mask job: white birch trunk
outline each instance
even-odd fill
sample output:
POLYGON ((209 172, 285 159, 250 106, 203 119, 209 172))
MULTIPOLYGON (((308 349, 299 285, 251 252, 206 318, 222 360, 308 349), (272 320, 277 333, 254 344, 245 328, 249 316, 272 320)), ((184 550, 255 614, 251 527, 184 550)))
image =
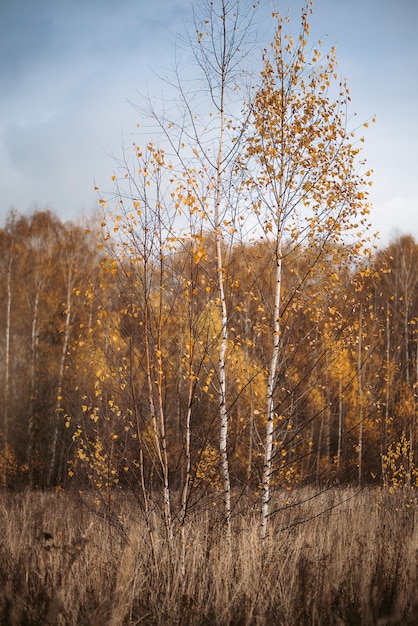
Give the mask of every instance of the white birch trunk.
MULTIPOLYGON (((5 386, 4 393, 3 420, 3 432, 4 444, 6 447, 9 443, 9 409, 10 387, 10 352, 11 330, 11 314, 12 292, 11 285, 12 265, 13 259, 12 252, 14 244, 12 243, 10 249, 10 253, 7 271, 7 282, 6 293, 7 291, 6 316, 5 345, 5 371, 4 382, 5 386)), ((7 481, 8 469, 7 462, 3 463, 4 473, 2 481, 3 486, 7 488, 7 481)), ((7 458, 7 454, 5 454, 5 458, 7 458)))
POLYGON ((62 407, 62 391, 64 376, 65 364, 68 351, 71 327, 72 305, 73 275, 73 269, 70 261, 68 269, 67 280, 66 308, 65 313, 64 336, 60 358, 56 396, 56 401, 53 419, 54 419, 51 449, 51 453, 48 476, 47 483, 51 487, 54 476, 56 463, 57 450, 59 431, 62 407))
POLYGON ((271 493, 272 463, 274 426, 274 393, 277 377, 281 335, 280 320, 281 288, 282 282, 282 248, 281 235, 279 231, 275 257, 275 293, 273 313, 274 318, 273 323, 273 349, 269 365, 269 371, 267 389, 267 404, 265 450, 262 483, 261 508, 261 539, 263 540, 267 537, 269 508, 271 493))
POLYGON ((221 312, 221 336, 218 360, 219 392, 220 432, 220 458, 223 486, 225 524, 229 527, 231 511, 231 492, 228 457, 228 415, 226 403, 227 386, 226 375, 226 357, 228 337, 228 317, 225 293, 223 259, 221 241, 221 216, 222 172, 224 129, 225 123, 223 105, 223 93, 222 91, 221 106, 221 129, 217 163, 215 209, 215 226, 217 266, 218 293, 221 312))
POLYGON ((32 459, 35 439, 36 429, 35 400, 35 382, 36 368, 38 337, 38 320, 40 296, 41 288, 39 282, 37 285, 35 297, 31 333, 31 358, 30 381, 30 396, 31 412, 29 417, 28 430, 28 438, 27 461, 29 469, 29 482, 31 489, 33 486, 33 474, 32 459))
POLYGON ((219 444, 220 460, 223 488, 223 494, 225 522, 228 531, 230 526, 231 504, 231 491, 228 456, 228 414, 226 402, 227 394, 226 365, 226 358, 228 338, 228 314, 225 293, 225 271, 222 252, 222 218, 221 213, 222 191, 222 174, 224 154, 225 128, 225 98, 227 65, 226 61, 227 53, 226 7, 223 5, 222 19, 223 23, 222 38, 222 49, 220 54, 221 64, 220 97, 219 104, 220 128, 216 170, 215 205, 216 268, 217 274, 219 304, 221 312, 221 335, 218 359, 219 396, 220 437, 219 444))

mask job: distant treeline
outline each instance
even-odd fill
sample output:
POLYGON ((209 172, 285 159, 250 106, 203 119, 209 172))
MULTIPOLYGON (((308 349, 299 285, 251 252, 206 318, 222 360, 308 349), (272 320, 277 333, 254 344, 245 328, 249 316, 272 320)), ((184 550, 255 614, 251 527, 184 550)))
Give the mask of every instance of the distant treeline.
MULTIPOLYGON (((38 211, 27 217, 12 212, 0 234, 0 400, 0 484, 8 488, 61 486, 132 487, 157 490, 163 481, 161 455, 166 455, 170 486, 180 489, 187 474, 197 491, 222 490, 219 451, 219 419, 217 363, 222 326, 214 273, 214 238, 209 231, 197 242, 184 243, 146 257, 140 252, 145 233, 137 232, 137 248, 122 255, 112 240, 104 242, 94 234, 101 225, 82 226, 62 221, 50 211, 38 211)), ((281 487, 305 483, 390 483, 400 478, 415 484, 414 457, 417 453, 418 319, 418 245, 409 234, 374 252, 366 263, 332 279, 333 249, 308 281, 302 280, 315 252, 312 247, 283 252, 281 327, 283 352, 279 356, 279 373, 275 385, 274 484, 281 487)), ((272 275, 269 242, 233 244, 228 251, 225 283, 229 314, 226 363, 229 467, 233 489, 258 490, 263 469, 267 356, 272 334, 272 275)))

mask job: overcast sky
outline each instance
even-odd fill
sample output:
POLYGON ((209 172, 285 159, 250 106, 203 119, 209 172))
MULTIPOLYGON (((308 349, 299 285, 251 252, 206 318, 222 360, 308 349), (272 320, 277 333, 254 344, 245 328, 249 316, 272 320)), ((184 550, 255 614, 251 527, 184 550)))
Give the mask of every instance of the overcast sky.
MULTIPOLYGON (((76 219, 89 213, 98 204, 94 184, 107 188, 114 169, 113 155, 120 156, 122 143, 130 144, 141 116, 130 103, 141 104, 141 94, 160 94, 164 88, 155 75, 165 74, 172 63, 176 36, 185 31, 184 23, 191 20, 191 0, 21 0, 0 0, 0 227, 11 207, 28 214, 34 207, 50 208, 63 219, 76 219)), ((312 41, 327 35, 328 48, 336 42, 339 72, 347 78, 352 98, 350 113, 356 113, 360 124, 376 114, 378 121, 365 132, 364 154, 374 172, 372 220, 384 243, 398 234, 410 232, 418 239, 418 68, 418 0, 315 0, 311 27, 312 41)), ((283 13, 290 7, 295 29, 303 0, 284 0, 276 3, 283 13)), ((272 4, 270 0, 261 0, 262 12, 268 16, 272 4)), ((243 5, 253 4, 253 0, 242 0, 243 5)), ((260 48, 268 42, 262 40, 260 27, 260 48)))

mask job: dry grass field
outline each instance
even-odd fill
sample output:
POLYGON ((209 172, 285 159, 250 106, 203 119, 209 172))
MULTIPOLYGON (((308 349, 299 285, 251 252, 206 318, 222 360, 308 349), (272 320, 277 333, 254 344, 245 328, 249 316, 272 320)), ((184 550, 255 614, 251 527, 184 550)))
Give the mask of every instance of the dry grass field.
POLYGON ((260 546, 257 511, 252 511, 234 516, 230 542, 217 524, 213 514, 203 508, 190 518, 184 531, 185 551, 177 539, 170 554, 156 519, 154 531, 150 537, 139 508, 127 497, 112 504, 113 523, 96 514, 93 496, 90 507, 82 505, 77 496, 61 493, 2 494, 0 504, 0 624, 5 625, 177 625, 182 626, 271 625, 414 625, 418 623, 418 541, 417 508, 414 494, 400 490, 393 494, 376 490, 357 491, 348 488, 331 490, 315 496, 314 490, 300 489, 288 496, 289 506, 277 512, 272 520, 270 538, 260 546))

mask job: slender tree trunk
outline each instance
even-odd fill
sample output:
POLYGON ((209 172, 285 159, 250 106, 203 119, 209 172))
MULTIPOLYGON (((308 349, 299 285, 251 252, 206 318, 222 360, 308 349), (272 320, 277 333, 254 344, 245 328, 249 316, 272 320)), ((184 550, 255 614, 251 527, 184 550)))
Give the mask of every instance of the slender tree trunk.
POLYGON ((28 430, 28 438, 27 461, 29 469, 29 484, 32 489, 33 487, 34 478, 33 457, 33 453, 35 442, 37 423, 37 418, 35 404, 36 395, 35 391, 36 369, 38 338, 38 319, 40 296, 40 285, 38 284, 36 290, 32 322, 31 337, 31 357, 30 380, 30 399, 31 409, 29 417, 28 430))
POLYGON ((161 450, 163 481, 163 489, 164 509, 166 532, 169 549, 173 547, 173 539, 172 508, 170 488, 169 466, 167 446, 166 423, 163 394, 164 377, 162 345, 164 299, 163 295, 164 287, 164 272, 163 247, 164 240, 162 232, 163 220, 157 194, 157 200, 156 205, 157 217, 158 243, 160 251, 159 258, 159 294, 157 320, 157 331, 156 360, 158 369, 156 378, 157 386, 158 411, 159 427, 159 435, 161 450))
POLYGON ((158 565, 156 552, 155 548, 154 531, 151 519, 151 514, 149 500, 149 494, 146 485, 145 480, 144 459, 143 448, 142 429, 140 421, 140 415, 138 407, 138 402, 137 393, 135 385, 134 372, 134 354, 132 342, 132 336, 129 339, 129 384, 132 401, 132 405, 134 413, 138 446, 138 460, 139 478, 142 494, 145 520, 150 542, 154 565, 156 569, 158 565))
POLYGON ((343 434, 343 409, 342 386, 342 378, 340 375, 339 382, 339 396, 338 407, 339 405, 338 412, 338 436, 337 459, 337 473, 339 473, 341 465, 342 448, 343 434))
POLYGON ((388 450, 388 436, 390 415, 389 408, 391 387, 390 354, 390 314, 389 305, 387 305, 386 314, 386 382, 385 405, 385 415, 384 419, 382 443, 381 456, 381 467, 383 484, 386 484, 386 470, 384 460, 384 455, 386 455, 388 450))
MULTIPOLYGON (((413 444, 413 448, 415 448, 416 431, 418 422, 418 395, 417 391, 418 387, 418 329, 415 332, 416 353, 415 370, 415 382, 416 386, 415 399, 415 408, 413 426, 413 431, 414 437, 413 444)), ((418 487, 418 484, 414 485, 418 487)))
POLYGON ((267 529, 271 488, 272 470, 273 436, 274 432, 274 393, 277 377, 278 363, 280 347, 280 336, 281 332, 280 321, 281 288, 282 282, 282 245, 281 236, 279 232, 276 248, 275 261, 276 265, 275 270, 274 304, 273 311, 273 349, 269 365, 269 370, 267 388, 267 404, 265 450, 262 480, 261 513, 261 538, 265 539, 267 535, 267 529))
POLYGON ((173 537, 171 503, 169 484, 168 457, 167 459, 164 415, 162 393, 162 376, 161 347, 159 341, 159 337, 160 329, 157 329, 158 336, 157 343, 154 347, 158 370, 152 364, 150 343, 152 335, 150 324, 150 307, 149 302, 147 261, 144 265, 144 276, 143 276, 145 292, 144 297, 144 344, 149 408, 151 417, 152 428, 156 452, 158 460, 159 470, 163 488, 163 511, 166 536, 170 552, 172 547, 173 537), (155 388, 157 388, 157 408, 154 399, 155 388))
POLYGON ((220 460, 223 485, 223 492, 225 523, 229 531, 231 510, 231 491, 228 454, 228 418, 227 403, 226 358, 228 338, 228 316, 225 292, 225 271, 222 250, 222 218, 221 214, 223 157, 225 134, 225 100, 226 78, 226 67, 225 63, 227 39, 226 24, 226 11, 224 6, 223 17, 223 48, 220 56, 224 62, 221 68, 221 89, 219 110, 220 122, 220 130, 216 171, 215 207, 216 266, 219 302, 221 314, 221 336, 218 360, 219 392, 220 436, 220 460))
POLYGON ((255 403, 253 374, 251 363, 249 347, 250 340, 249 323, 249 298, 247 295, 244 310, 244 318, 241 322, 242 335, 244 340, 243 343, 244 361, 247 374, 249 393, 250 394, 247 420, 248 428, 248 451, 246 473, 246 478, 247 488, 249 487, 253 470, 253 457, 255 421, 255 403))
POLYGON ((405 363, 405 381, 407 386, 409 386, 410 379, 409 356, 409 310, 408 299, 409 295, 407 291, 405 298, 405 308, 404 327, 405 343, 404 347, 405 363))
MULTIPOLYGON (((187 376, 188 386, 187 409, 185 424, 184 446, 185 462, 185 468, 181 498, 181 523, 182 533, 183 555, 185 550, 185 543, 184 528, 187 512, 187 507, 191 482, 191 425, 193 398, 194 394, 196 374, 194 370, 195 348, 195 340, 193 331, 194 319, 193 300, 188 296, 188 365, 187 376)), ((193 271, 193 261, 191 258, 190 274, 192 277, 193 271)))
POLYGON ((363 482, 363 428, 364 430, 363 421, 363 394, 362 371, 362 306, 360 306, 359 317, 359 327, 358 346, 357 369, 358 392, 359 410, 359 426, 358 449, 358 481, 360 487, 363 482))
POLYGON ((12 288, 11 281, 12 275, 13 251, 14 243, 12 242, 10 249, 7 271, 6 290, 6 318, 5 341, 5 358, 4 391, 3 420, 3 436, 5 449, 4 454, 5 461, 3 465, 3 472, 2 483, 4 487, 7 487, 8 479, 7 448, 10 444, 9 439, 9 417, 10 385, 10 354, 11 332, 11 315, 12 293, 12 288))
MULTIPOLYGON (((254 394, 254 386, 252 382, 251 382, 249 387, 250 395, 249 415, 248 420, 248 446, 247 469, 247 486, 249 486, 251 480, 253 468, 253 458, 254 436, 254 413, 255 409, 254 394)), ((247 355, 247 363, 249 363, 248 354, 247 355)))
POLYGON ((188 378, 188 404, 185 425, 185 442, 184 440, 186 466, 181 497, 181 538, 182 560, 182 574, 186 575, 185 564, 186 542, 185 525, 190 487, 191 487, 191 421, 194 386, 193 356, 192 338, 190 334, 190 356, 188 378))
POLYGON ((324 418, 324 413, 322 412, 320 423, 319 433, 318 437, 317 452, 316 475, 316 482, 319 486, 320 482, 321 476, 320 477, 321 471, 321 458, 323 443, 324 418))
POLYGON ((51 486, 54 480, 56 465, 58 442, 60 428, 62 415, 62 395, 65 366, 69 345, 71 327, 72 307, 73 271, 71 261, 68 268, 67 281, 66 308, 65 312, 64 335, 59 365, 57 386, 56 395, 56 402, 54 412, 50 462, 47 480, 47 485, 51 486))
POLYGON ((325 422, 325 454, 327 461, 327 472, 331 466, 331 435, 332 415, 330 397, 329 368, 329 360, 327 355, 326 362, 327 360, 326 371, 326 382, 325 397, 326 401, 325 422))
POLYGON ((171 547, 173 543, 173 531, 172 524, 171 501, 169 478, 169 469, 165 420, 165 415, 163 403, 163 369, 160 343, 158 343, 157 354, 158 378, 157 390, 158 406, 159 432, 161 466, 163 478, 164 515, 168 545, 171 547))

